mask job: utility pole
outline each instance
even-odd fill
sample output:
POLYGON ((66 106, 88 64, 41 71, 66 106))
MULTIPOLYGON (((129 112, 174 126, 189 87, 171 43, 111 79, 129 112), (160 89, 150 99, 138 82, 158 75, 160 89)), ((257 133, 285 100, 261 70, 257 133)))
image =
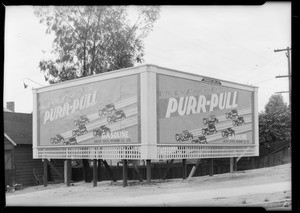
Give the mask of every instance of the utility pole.
POLYGON ((288 75, 278 76, 274 77, 276 78, 289 77, 289 91, 285 91, 277 92, 275 93, 289 93, 289 102, 291 106, 291 73, 290 58, 290 52, 291 48, 287 47, 286 49, 277 49, 273 51, 276 52, 286 51, 286 53, 285 53, 287 57, 288 61, 288 75))

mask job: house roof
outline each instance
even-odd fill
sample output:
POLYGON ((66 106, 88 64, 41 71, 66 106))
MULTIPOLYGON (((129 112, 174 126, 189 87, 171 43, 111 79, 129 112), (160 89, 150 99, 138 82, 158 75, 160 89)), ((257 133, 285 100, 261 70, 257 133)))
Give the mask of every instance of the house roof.
POLYGON ((23 113, 5 112, 4 110, 4 129, 5 137, 10 138, 14 143, 19 144, 32 144, 32 114, 23 113))

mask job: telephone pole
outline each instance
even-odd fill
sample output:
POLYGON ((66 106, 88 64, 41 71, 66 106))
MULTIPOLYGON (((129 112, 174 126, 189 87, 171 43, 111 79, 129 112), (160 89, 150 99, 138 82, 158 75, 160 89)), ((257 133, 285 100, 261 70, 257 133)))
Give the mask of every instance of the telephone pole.
POLYGON ((289 91, 275 92, 278 93, 289 93, 289 102, 291 106, 291 74, 290 59, 290 52, 291 48, 287 47, 286 49, 277 49, 273 51, 276 52, 286 51, 285 53, 287 57, 288 61, 288 75, 277 76, 274 78, 278 78, 287 77, 289 78, 289 91))

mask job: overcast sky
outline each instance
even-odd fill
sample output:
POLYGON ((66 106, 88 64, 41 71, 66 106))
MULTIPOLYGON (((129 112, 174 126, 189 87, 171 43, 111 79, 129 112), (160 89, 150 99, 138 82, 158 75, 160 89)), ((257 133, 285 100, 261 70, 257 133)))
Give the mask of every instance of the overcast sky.
MULTIPOLYGON (((246 84, 251 84, 259 87, 258 94, 259 101, 258 105, 259 111, 263 110, 270 96, 279 91, 288 91, 288 78, 275 78, 276 75, 288 75, 288 63, 285 52, 274 52, 274 49, 284 49, 291 46, 291 4, 287 2, 271 2, 260 6, 162 6, 160 18, 155 24, 153 30, 145 41, 145 63, 216 78, 246 84)), ((42 85, 48 85, 38 67, 39 61, 50 53, 53 37, 45 34, 46 27, 38 22, 38 18, 34 16, 32 6, 6 6, 5 29, 4 91, 4 107, 7 101, 15 101, 15 112, 32 113, 32 87, 36 88, 42 85), (28 89, 23 88, 23 82, 29 85, 28 89)), ((288 93, 283 93, 284 101, 288 103, 288 93)))

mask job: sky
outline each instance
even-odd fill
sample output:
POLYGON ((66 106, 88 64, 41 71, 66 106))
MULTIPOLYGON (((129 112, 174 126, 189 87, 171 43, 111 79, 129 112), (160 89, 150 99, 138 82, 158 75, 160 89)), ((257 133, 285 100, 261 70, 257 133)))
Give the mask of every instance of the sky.
MULTIPOLYGON (((284 49, 291 46, 291 2, 268 2, 260 6, 176 6, 161 6, 160 18, 155 23, 152 31, 145 40, 145 49, 144 64, 150 64, 200 75, 239 83, 253 85, 258 87, 258 111, 263 110, 271 95, 281 91, 289 91, 288 78, 274 78, 280 75, 288 75, 288 61, 284 51, 280 52, 274 52, 275 49, 284 49)), ((48 85, 38 67, 39 60, 50 56, 53 39, 53 35, 46 35, 46 26, 39 23, 38 18, 34 16, 32 6, 6 6, 5 24, 4 79, 4 108, 7 102, 15 101, 15 112, 31 113, 33 109, 32 88, 37 88, 48 85), (25 90, 23 82, 29 86, 25 90)), ((289 93, 283 93, 284 102, 289 103, 289 93)))

